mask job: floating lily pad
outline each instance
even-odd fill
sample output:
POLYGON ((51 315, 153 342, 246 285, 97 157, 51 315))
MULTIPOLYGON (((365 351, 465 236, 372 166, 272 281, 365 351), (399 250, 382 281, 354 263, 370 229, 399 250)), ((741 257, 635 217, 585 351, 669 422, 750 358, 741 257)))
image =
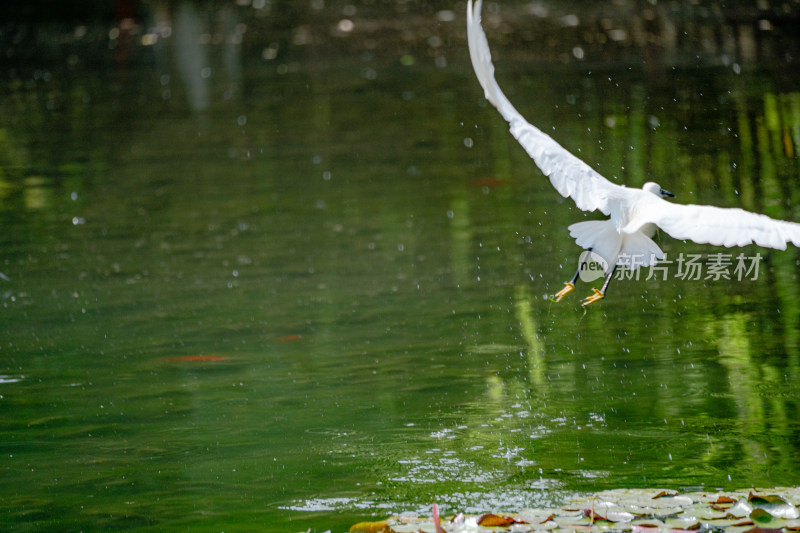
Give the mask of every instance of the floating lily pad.
POLYGON ((791 504, 779 496, 775 495, 755 495, 751 493, 748 498, 748 502, 754 509, 753 513, 757 510, 761 510, 766 512, 773 517, 792 520, 800 518, 800 512, 796 506, 791 504))
MULTIPOLYGON (((679 493, 662 489, 644 490, 621 489, 605 491, 589 496, 573 499, 558 508, 528 509, 519 513, 487 514, 476 516, 459 514, 449 520, 442 520, 442 526, 447 533, 523 532, 574 533, 579 532, 606 533, 800 533, 800 518, 797 506, 800 501, 800 488, 775 488, 754 493, 750 491, 679 493)), ((434 533, 435 527, 431 518, 394 517, 382 522, 362 523, 352 532, 434 533)))

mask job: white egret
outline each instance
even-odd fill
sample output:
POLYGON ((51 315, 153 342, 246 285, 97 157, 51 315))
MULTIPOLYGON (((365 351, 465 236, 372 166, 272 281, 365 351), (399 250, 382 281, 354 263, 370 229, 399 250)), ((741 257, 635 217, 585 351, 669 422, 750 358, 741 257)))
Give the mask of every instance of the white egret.
MULTIPOLYGON (((496 81, 487 39, 481 25, 481 0, 467 0, 467 30, 470 55, 475 72, 488 100, 510 124, 510 131, 561 195, 573 199, 578 208, 585 211, 599 210, 610 219, 599 221, 588 221, 572 224, 568 229, 577 244, 602 258, 607 275, 603 286, 583 301, 584 307, 603 298, 614 271, 621 264, 631 269, 652 265, 665 255, 651 238, 657 227, 676 239, 729 247, 754 243, 760 246, 784 250, 788 241, 800 247, 800 224, 778 220, 737 208, 723 208, 701 205, 683 205, 667 202, 662 198, 673 195, 651 181, 640 189, 613 184, 522 117, 505 96, 496 81)), ((555 296, 556 302, 571 291, 586 260, 582 260, 576 275, 555 296)))

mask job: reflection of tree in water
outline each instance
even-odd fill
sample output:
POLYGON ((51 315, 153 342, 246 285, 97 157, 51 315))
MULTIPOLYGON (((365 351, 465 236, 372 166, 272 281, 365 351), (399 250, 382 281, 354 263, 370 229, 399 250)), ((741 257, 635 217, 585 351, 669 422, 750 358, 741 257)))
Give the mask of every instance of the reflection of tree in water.
MULTIPOLYGON (((688 1, 663 3, 626 1, 618 2, 525 2, 513 1, 488 3, 484 23, 505 56, 520 55, 523 60, 574 62, 597 66, 621 62, 644 63, 646 68, 677 65, 718 64, 737 69, 750 64, 781 63, 799 55, 795 29, 800 15, 800 5, 763 0, 756 2, 703 3, 688 1)), ((443 51, 462 47, 464 39, 463 14, 447 1, 399 0, 367 3, 315 0, 308 2, 252 0, 240 2, 217 1, 191 5, 209 21, 225 10, 248 27, 242 43, 245 59, 294 57, 293 51, 307 47, 320 47, 322 54, 335 56, 341 53, 370 52, 438 60, 439 66, 445 65, 443 51)), ((6 2, 0 9, 6 20, 17 20, 14 31, 0 36, 13 52, 6 55, 12 62, 31 56, 31 48, 45 47, 54 58, 63 57, 77 48, 104 49, 111 24, 118 28, 123 36, 132 31, 133 44, 150 31, 155 21, 164 17, 176 24, 187 3, 159 1, 136 4, 124 1, 111 8, 107 2, 76 2, 46 2, 30 3, 6 2)))

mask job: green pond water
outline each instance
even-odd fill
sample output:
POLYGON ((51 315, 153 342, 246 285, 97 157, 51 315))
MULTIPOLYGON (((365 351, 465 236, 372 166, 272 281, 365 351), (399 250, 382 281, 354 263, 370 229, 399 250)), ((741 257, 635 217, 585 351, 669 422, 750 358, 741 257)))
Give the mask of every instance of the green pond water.
MULTIPOLYGON (((797 249, 716 248, 659 237, 669 261, 664 270, 612 282, 607 298, 584 312, 579 303, 598 282, 581 284, 560 304, 547 300, 572 275, 580 251, 565 227, 588 216, 554 192, 482 97, 462 40, 446 41, 447 61, 395 53, 334 54, 300 46, 277 56, 266 37, 263 53, 238 57, 225 47, 134 46, 128 61, 103 40, 95 56, 38 57, 6 69, 0 84, 0 491, 0 523, 5 531, 343 531, 353 523, 397 513, 428 513, 434 500, 447 512, 509 511, 557 503, 568 495, 618 487, 656 487, 697 491, 800 483, 800 256, 797 249), (694 276, 684 270, 690 255, 696 258, 694 276)), ((651 71, 639 67, 513 60, 509 51, 497 77, 521 113, 611 179, 634 186, 655 178, 681 202, 741 207, 800 221, 800 79, 783 68, 699 64, 651 71)))

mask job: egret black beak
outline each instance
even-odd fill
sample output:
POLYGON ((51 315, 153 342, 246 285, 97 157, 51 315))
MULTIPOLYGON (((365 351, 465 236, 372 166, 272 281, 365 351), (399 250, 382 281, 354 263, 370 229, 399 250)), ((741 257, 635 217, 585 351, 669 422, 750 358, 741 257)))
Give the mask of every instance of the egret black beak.
POLYGON ((661 190, 660 188, 660 193, 661 197, 672 197, 676 196, 672 193, 662 188, 661 190))

